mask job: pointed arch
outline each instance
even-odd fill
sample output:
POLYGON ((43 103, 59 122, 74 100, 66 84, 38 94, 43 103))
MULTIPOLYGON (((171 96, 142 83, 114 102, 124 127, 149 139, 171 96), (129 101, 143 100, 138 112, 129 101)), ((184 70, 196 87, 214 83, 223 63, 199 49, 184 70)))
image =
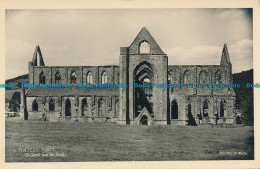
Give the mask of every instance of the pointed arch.
MULTIPOLYGON (((151 102, 153 95, 153 88, 151 87, 147 88, 143 88, 139 89, 140 88, 134 88, 134 95, 133 99, 134 105, 134 117, 138 117, 138 116, 143 108, 146 107, 146 108, 152 117, 154 114, 152 109, 153 105, 152 100, 151 102)), ((135 83, 142 84, 147 83, 152 84, 154 81, 154 71, 152 65, 146 61, 144 61, 137 65, 133 72, 134 82, 135 83)))
POLYGON ((115 105, 115 112, 114 116, 117 116, 119 112, 119 108, 120 110, 119 105, 119 100, 116 100, 115 105))
POLYGON ((55 84, 60 84, 61 82, 61 76, 58 70, 55 74, 55 84))
POLYGON ((222 74, 220 70, 217 70, 215 73, 215 83, 217 84, 221 84, 222 82, 222 77, 223 79, 222 74))
POLYGON ((208 100, 206 100, 208 99, 204 100, 203 105, 203 117, 208 117, 209 115, 210 104, 208 100))
POLYGON ((86 115, 85 112, 86 112, 88 107, 87 100, 85 97, 83 100, 82 98, 81 107, 81 116, 85 116, 86 115))
POLYGON ((93 76, 91 71, 89 71, 86 76, 86 84, 93 84, 93 76))
POLYGON ((171 119, 178 119, 178 105, 176 100, 173 100, 171 103, 171 119))
POLYGON ((32 61, 33 62, 33 66, 45 66, 44 62, 40 48, 41 47, 37 45, 35 49, 32 61))
POLYGON ((55 111, 55 103, 53 99, 51 98, 49 102, 49 111, 55 111))
POLYGON ((117 76, 117 84, 120 84, 120 73, 118 73, 117 76))
POLYGON ((150 45, 147 41, 143 40, 143 41, 139 43, 139 53, 142 54, 150 54, 150 45))
POLYGON ((69 98, 67 98, 65 102, 65 116, 71 116, 71 102, 69 98))
POLYGON ((32 111, 38 111, 38 104, 36 98, 32 103, 32 111))
POLYGON ((209 80, 207 71, 203 70, 201 70, 199 76, 199 83, 204 84, 208 84, 209 82, 209 80))
POLYGON ((225 117, 226 107, 226 100, 223 99, 220 104, 220 117, 223 117, 221 118, 225 117))
POLYGON ((168 84, 172 84, 173 82, 173 74, 174 74, 172 70, 171 69, 168 73, 168 84))
POLYGON ((107 84, 107 74, 104 70, 101 75, 101 84, 107 84))
POLYGON ((39 75, 39 83, 42 84, 40 83, 45 84, 45 79, 46 81, 45 76, 43 70, 39 75))
POLYGON ((191 74, 189 70, 187 70, 184 72, 183 79, 183 83, 186 84, 192 83, 191 82, 191 74))
POLYGON ((103 116, 104 110, 104 101, 101 97, 98 102, 98 116, 103 116))
POLYGON ((70 77, 70 82, 71 84, 75 84, 77 81, 77 76, 75 71, 72 71, 70 77))

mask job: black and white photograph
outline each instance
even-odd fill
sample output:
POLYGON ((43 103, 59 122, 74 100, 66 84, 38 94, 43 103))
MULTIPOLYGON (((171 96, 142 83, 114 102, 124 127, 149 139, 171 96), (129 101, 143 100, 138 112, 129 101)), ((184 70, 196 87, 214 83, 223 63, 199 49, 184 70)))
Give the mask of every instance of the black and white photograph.
POLYGON ((254 109, 254 92, 258 86, 258 81, 254 79, 253 40, 253 8, 124 8, 112 9, 5 9, 5 80, 4 84, 5 96, 5 163, 36 162, 114 162, 147 161, 182 161, 255 160, 254 109))

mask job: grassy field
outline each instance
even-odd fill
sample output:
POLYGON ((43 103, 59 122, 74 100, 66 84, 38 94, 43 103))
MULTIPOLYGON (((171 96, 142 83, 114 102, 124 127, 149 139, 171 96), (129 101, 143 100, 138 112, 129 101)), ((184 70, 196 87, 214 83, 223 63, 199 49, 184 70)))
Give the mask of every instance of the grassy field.
POLYGON ((212 128, 208 126, 199 126, 195 127, 189 126, 126 126, 104 123, 75 123, 18 121, 6 121, 6 153, 5 151, 6 162, 30 162, 46 161, 50 162, 55 161, 67 161, 71 162, 76 161, 147 161, 200 160, 243 160, 254 159, 254 146, 253 127, 221 128, 212 128))

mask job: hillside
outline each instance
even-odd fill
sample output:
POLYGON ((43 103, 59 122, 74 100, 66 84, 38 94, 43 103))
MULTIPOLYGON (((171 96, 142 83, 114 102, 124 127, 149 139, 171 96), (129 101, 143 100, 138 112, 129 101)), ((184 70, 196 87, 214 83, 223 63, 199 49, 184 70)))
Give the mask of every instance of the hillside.
POLYGON ((241 109, 243 110, 244 118, 244 122, 250 125, 254 124, 253 123, 254 116, 253 118, 254 112, 254 89, 252 88, 248 88, 246 87, 246 83, 254 84, 253 77, 253 69, 250 70, 246 71, 243 71, 239 73, 233 74, 233 83, 238 83, 242 87, 238 88, 234 88, 236 95, 236 99, 235 106, 237 109, 241 109))
POLYGON ((6 84, 15 84, 15 88, 5 88, 5 103, 7 104, 6 110, 8 107, 10 111, 14 112, 18 112, 20 108, 20 100, 21 84, 24 83, 29 83, 29 75, 27 74, 26 74, 10 79, 6 80, 5 83, 6 84))
POLYGON ((29 75, 27 74, 23 74, 25 75, 18 76, 14 78, 6 80, 5 83, 6 84, 15 84, 15 88, 6 88, 6 90, 12 90, 21 88, 21 83, 27 83, 25 84, 29 83, 29 75))
MULTIPOLYGON (((253 124, 253 116, 254 112, 253 99, 253 88, 247 88, 245 83, 249 83, 253 84, 253 69, 249 70, 238 73, 233 74, 233 83, 236 83, 240 84, 241 88, 234 88, 234 90, 236 94, 236 100, 235 105, 236 109, 241 109, 243 110, 244 118, 244 123, 251 125, 253 124)), ((10 102, 9 103, 9 107, 18 107, 18 105, 20 101, 20 95, 17 93, 20 93, 20 84, 23 83, 27 83, 29 82, 29 78, 28 74, 26 74, 10 79, 6 80, 6 84, 11 84, 9 83, 15 84, 16 88, 14 88, 10 89, 6 88, 6 103, 10 102)))

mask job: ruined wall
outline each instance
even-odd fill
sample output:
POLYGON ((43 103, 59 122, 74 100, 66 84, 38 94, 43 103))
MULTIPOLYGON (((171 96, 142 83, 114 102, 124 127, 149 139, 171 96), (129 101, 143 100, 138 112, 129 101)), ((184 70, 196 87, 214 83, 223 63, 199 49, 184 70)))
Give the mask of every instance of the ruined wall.
POLYGON ((107 78, 107 83, 114 84, 118 84, 119 76, 119 70, 118 66, 29 66, 29 83, 39 84, 39 81, 40 73, 44 72, 43 73, 45 77, 45 83, 48 84, 55 84, 55 75, 57 72, 59 73, 61 78, 60 83, 61 84, 71 83, 71 75, 74 71, 75 72, 77 79, 76 83, 79 83, 86 84, 87 75, 90 71, 92 74, 93 79, 92 77, 93 84, 97 83, 101 83, 101 76, 103 72, 106 72, 107 78))

